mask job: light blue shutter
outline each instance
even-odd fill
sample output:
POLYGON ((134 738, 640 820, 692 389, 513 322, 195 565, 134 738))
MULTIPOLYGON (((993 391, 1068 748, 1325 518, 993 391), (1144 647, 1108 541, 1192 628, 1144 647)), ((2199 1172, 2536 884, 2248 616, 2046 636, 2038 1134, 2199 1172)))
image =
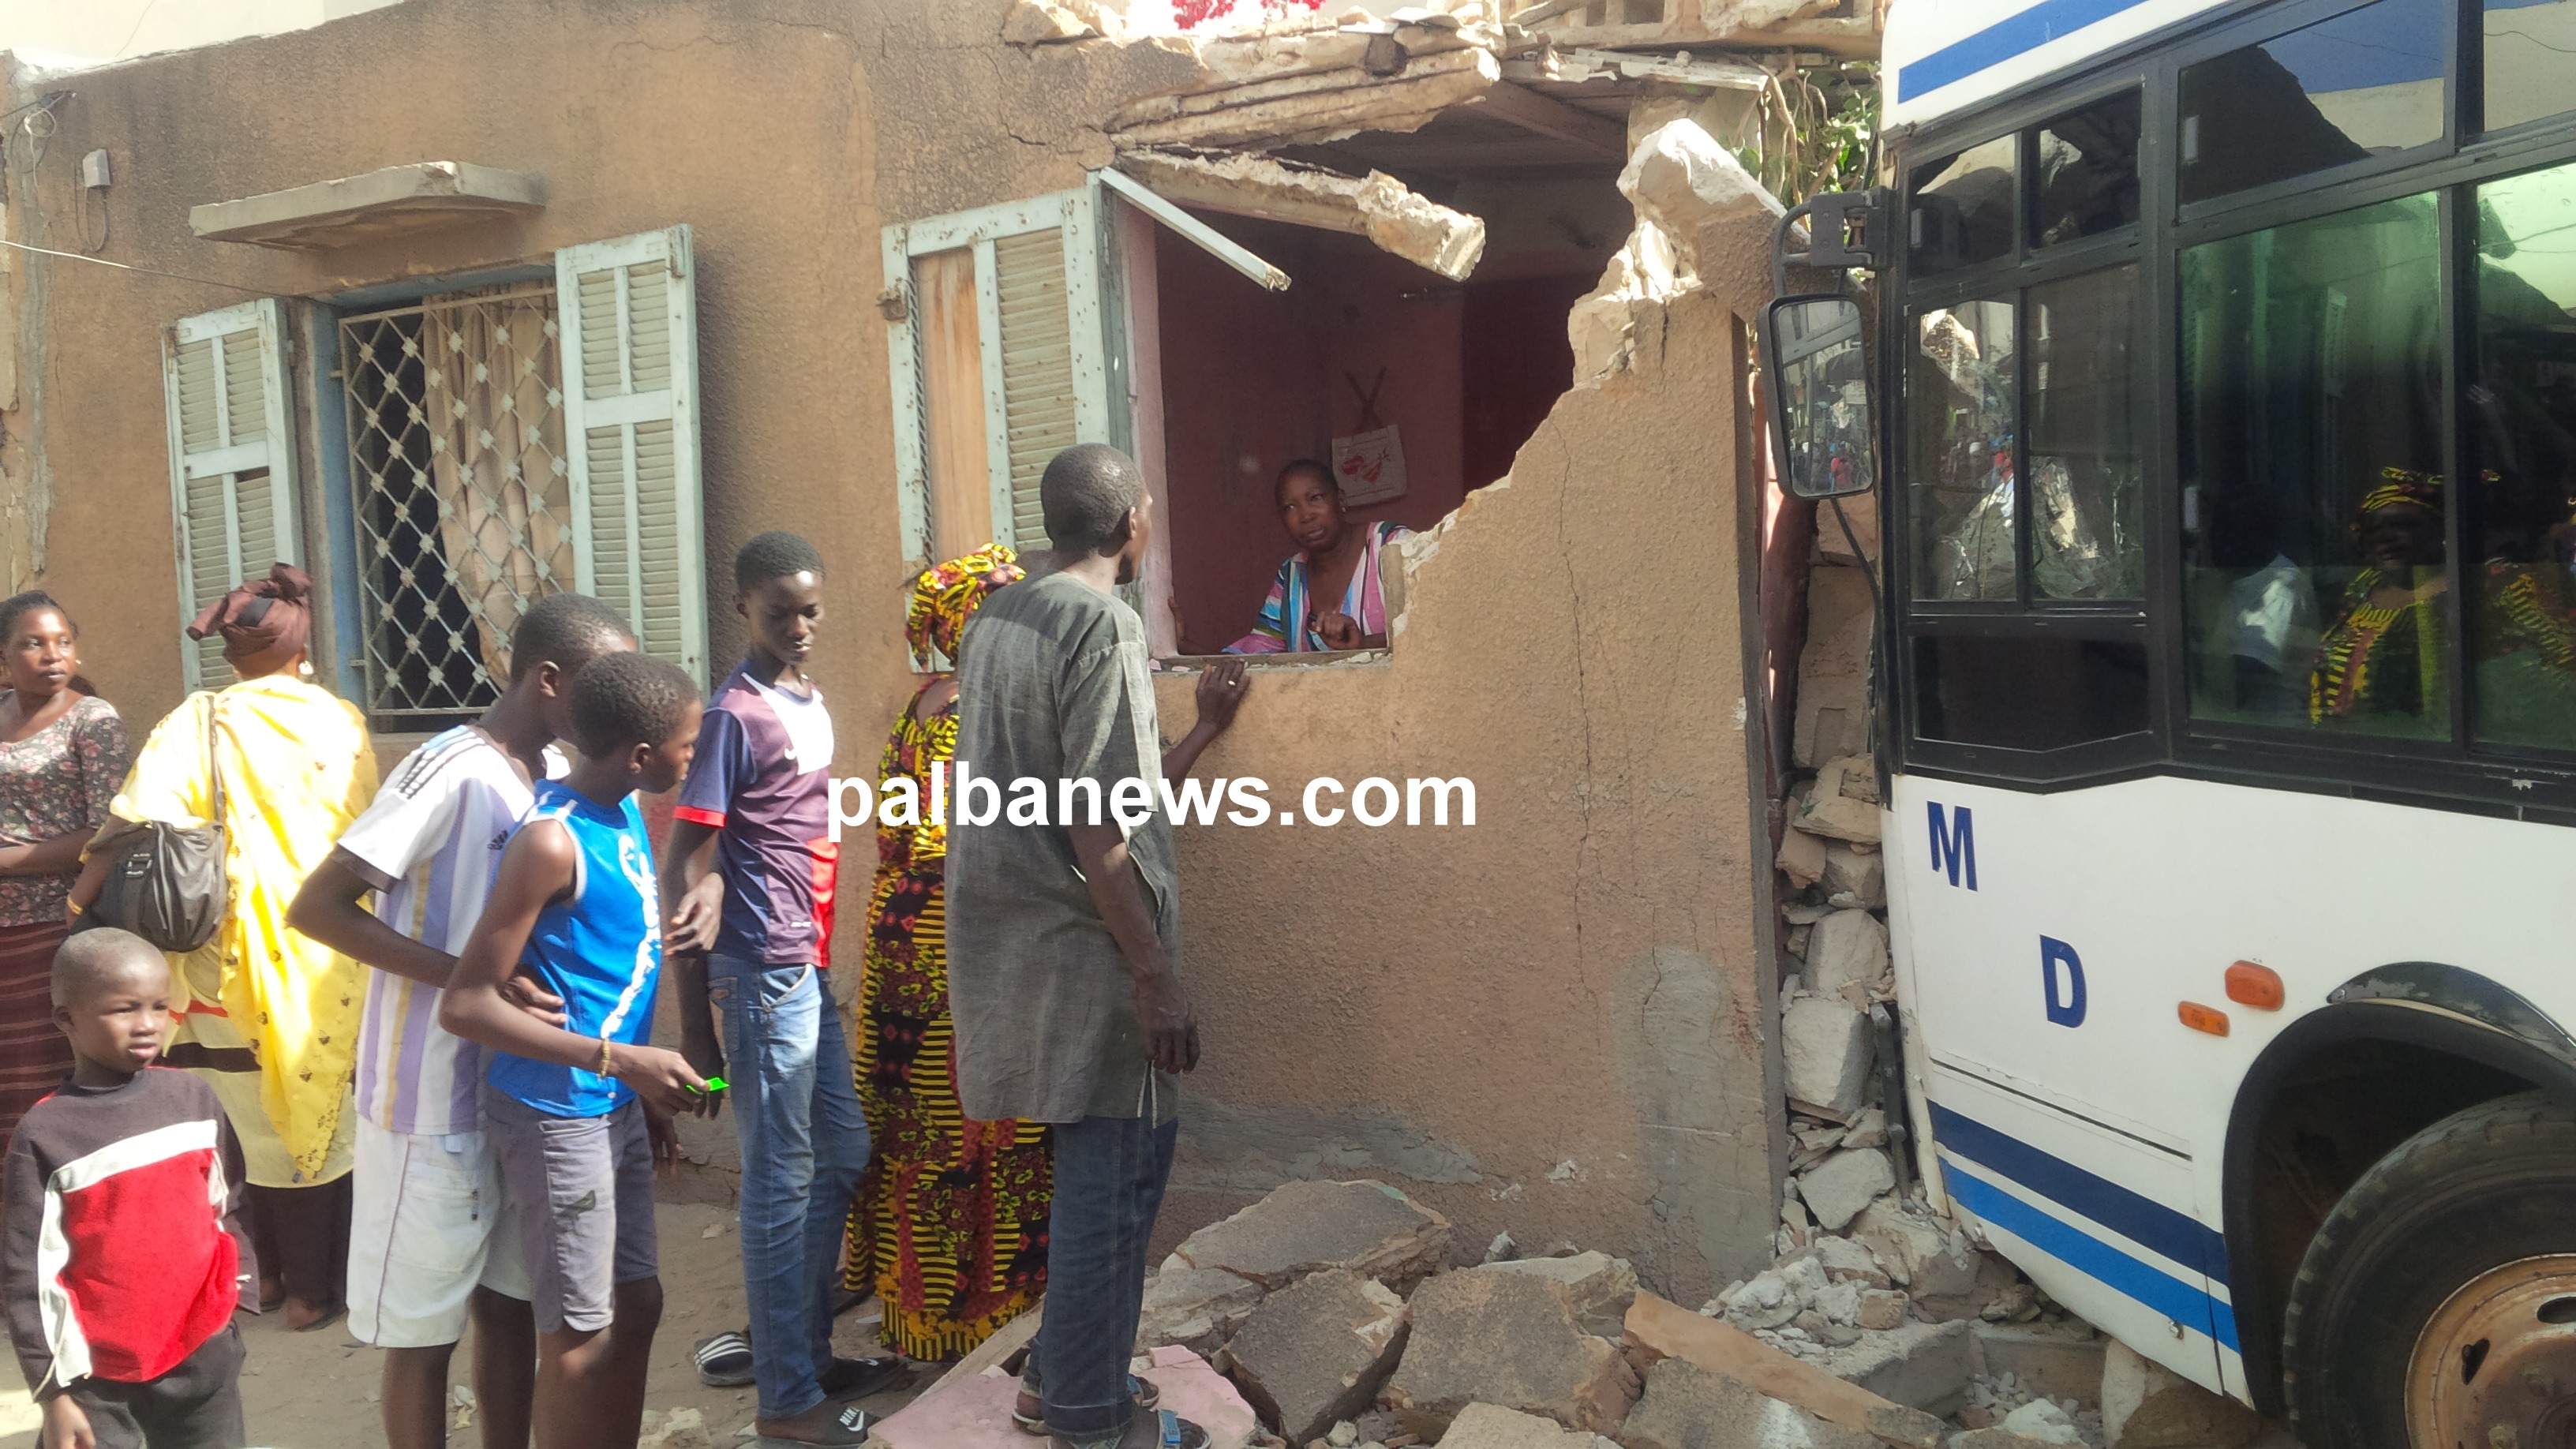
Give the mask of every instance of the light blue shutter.
MULTIPOLYGON (((165 393, 177 552, 179 628, 244 578, 266 574, 276 562, 302 564, 282 301, 263 299, 184 319, 164 335, 165 393)), ((182 643, 182 672, 187 688, 219 687, 232 681, 219 637, 182 643)))

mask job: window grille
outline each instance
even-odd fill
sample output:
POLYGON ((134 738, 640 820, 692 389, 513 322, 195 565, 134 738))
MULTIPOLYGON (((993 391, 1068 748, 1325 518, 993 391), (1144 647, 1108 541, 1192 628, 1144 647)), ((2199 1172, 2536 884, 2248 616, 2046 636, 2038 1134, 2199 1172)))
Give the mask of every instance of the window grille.
POLYGON ((367 707, 377 720, 394 727, 435 728, 471 716, 495 701, 508 677, 508 635, 531 600, 574 586, 575 550, 563 424, 556 288, 544 284, 433 298, 416 305, 343 318, 340 323, 358 550, 367 707))

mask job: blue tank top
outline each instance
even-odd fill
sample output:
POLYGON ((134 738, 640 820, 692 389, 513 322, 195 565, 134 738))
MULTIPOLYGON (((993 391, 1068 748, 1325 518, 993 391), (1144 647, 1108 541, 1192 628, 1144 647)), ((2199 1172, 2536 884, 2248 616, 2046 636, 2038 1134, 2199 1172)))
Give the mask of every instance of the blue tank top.
MULTIPOLYGON (((560 781, 537 784, 533 804, 516 829, 547 818, 561 822, 579 850, 571 896, 542 910, 521 958, 564 1004, 565 1029, 580 1036, 632 1046, 646 1042, 651 1029, 661 952, 659 899, 648 836, 640 808, 631 795, 615 808, 600 805, 560 781)), ((490 1085, 541 1113, 560 1117, 605 1116, 635 1095, 630 1086, 588 1071, 496 1052, 490 1054, 490 1085)))

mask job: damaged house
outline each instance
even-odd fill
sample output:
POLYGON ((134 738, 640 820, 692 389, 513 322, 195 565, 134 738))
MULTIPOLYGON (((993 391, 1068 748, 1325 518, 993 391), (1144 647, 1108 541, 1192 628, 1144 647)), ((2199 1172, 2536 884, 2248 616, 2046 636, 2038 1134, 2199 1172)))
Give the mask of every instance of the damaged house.
MULTIPOLYGON (((3 239, 0 290, 0 538, 13 588, 47 587, 81 620, 85 671, 139 728, 223 671, 179 626, 233 579, 289 559, 321 583, 321 678, 367 712, 387 757, 489 702, 507 629, 529 597, 576 586, 618 602, 654 651, 709 679, 742 643, 724 563, 751 534, 785 526, 813 537, 834 570, 821 676, 839 721, 838 775, 873 779, 882 732, 916 685, 900 627, 911 574, 990 539, 1040 549, 1037 474, 1060 447, 1104 440, 1143 462, 1157 509, 1156 550, 1135 597, 1162 662, 1165 717, 1186 726, 1198 658, 1245 633, 1284 554, 1271 479, 1292 458, 1330 459, 1363 517, 1415 529, 1382 570, 1394 619, 1387 648, 1272 657, 1201 776, 1263 779, 1284 816, 1305 781, 1472 779, 1473 819, 1316 822, 1183 825, 1188 970, 1207 1030, 1163 1230, 1168 1241, 1299 1177, 1382 1178, 1450 1217, 1462 1242, 1575 1240, 1624 1255, 1667 1296, 1692 1303, 1771 1256, 1789 1162, 1773 867, 1787 772, 1864 748, 1861 695, 1824 726, 1789 714, 1813 524, 1766 485, 1750 365, 1777 206, 1715 138, 1770 167, 1799 94, 1875 52, 1878 14, 1859 4, 1630 0, 1352 12, 1215 37, 1130 34, 1107 6, 922 0, 411 0, 316 28, 70 73, 11 71, 3 239)), ((719 1127, 697 1144, 720 1170, 732 1135, 719 1127)))

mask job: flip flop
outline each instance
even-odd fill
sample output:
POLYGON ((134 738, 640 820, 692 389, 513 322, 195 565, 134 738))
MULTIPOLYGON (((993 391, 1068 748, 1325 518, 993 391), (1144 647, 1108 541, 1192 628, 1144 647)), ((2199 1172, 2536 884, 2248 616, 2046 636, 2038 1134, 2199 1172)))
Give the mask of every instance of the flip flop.
POLYGON ((755 1382, 753 1353, 748 1337, 744 1332, 725 1331, 696 1342, 693 1348, 693 1358, 702 1384, 716 1388, 733 1388, 747 1386, 755 1382))
POLYGON ((346 1304, 334 1304, 311 1322, 295 1327, 292 1331, 303 1333, 317 1332, 339 1321, 346 1313, 346 1304))
MULTIPOLYGON (((1043 1404, 1039 1397, 1022 1389, 1017 1394, 1012 1415, 1014 1426, 1023 1434, 1036 1438, 1047 1438, 1048 1432, 1043 1420, 1043 1404)), ((1149 1414, 1157 1412, 1160 1398, 1159 1388, 1149 1380, 1144 1380, 1130 1374, 1127 1380, 1139 1410, 1149 1414)))

